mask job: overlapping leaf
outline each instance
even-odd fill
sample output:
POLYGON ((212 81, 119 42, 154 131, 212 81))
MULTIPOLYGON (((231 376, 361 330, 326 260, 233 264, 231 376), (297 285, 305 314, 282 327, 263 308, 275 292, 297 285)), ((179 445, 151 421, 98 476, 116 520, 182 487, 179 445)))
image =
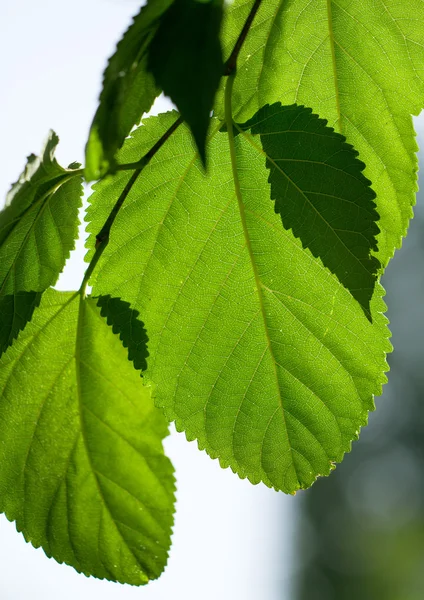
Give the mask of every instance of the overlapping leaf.
POLYGON ((211 111, 216 93, 224 68, 219 36, 222 17, 222 0, 175 0, 163 17, 150 47, 148 66, 158 84, 173 101, 184 119, 190 127, 204 163, 206 159, 205 152, 206 137, 209 125, 211 111))
MULTIPOLYGON (((278 101, 286 105, 297 103, 309 106, 347 139, 358 151, 366 166, 365 175, 372 181, 377 197, 377 209, 381 217, 378 258, 385 266, 405 234, 415 200, 417 162, 414 154, 416 150, 411 114, 417 115, 424 106, 424 10, 423 1, 369 0, 354 3, 349 0, 268 0, 262 3, 239 57, 238 72, 234 88, 234 117, 240 121, 248 119, 265 104, 278 101)), ((236 0, 227 7, 223 31, 224 58, 228 56, 254 0, 236 0)), ((223 115, 223 90, 216 105, 217 115, 223 115)))
MULTIPOLYGON (((172 466, 163 453, 162 438, 168 434, 164 417, 153 406, 149 388, 144 387, 138 373, 128 359, 126 350, 101 315, 94 299, 80 299, 80 295, 49 290, 45 293, 32 321, 0 360, 0 508, 34 546, 42 546, 46 553, 86 574, 139 586, 160 575, 166 563, 172 522, 174 482, 172 466)), ((109 313, 119 315, 125 308, 117 299, 109 302, 109 313)))
POLYGON ((115 53, 111 58, 104 74, 103 88, 101 93, 99 106, 92 124, 86 150, 86 165, 85 172, 87 180, 97 179, 110 169, 113 170, 115 154, 134 125, 138 124, 143 114, 150 109, 154 100, 160 92, 151 73, 147 71, 147 58, 149 46, 159 25, 160 18, 171 4, 173 0, 149 0, 136 17, 118 45, 115 53))
POLYGON ((81 204, 82 186, 81 176, 75 173, 73 168, 65 169, 60 166, 54 157, 54 152, 58 142, 57 137, 52 131, 39 158, 31 154, 24 171, 7 196, 6 207, 0 214, 0 309, 2 316, 0 331, 0 353, 10 344, 31 316, 34 308, 39 302, 41 292, 55 283, 74 245, 78 232, 78 210, 81 204))
MULTIPOLYGON (((236 136, 236 152, 243 204, 242 216, 236 200, 226 133, 219 133, 220 123, 214 122, 209 148, 210 169, 207 177, 202 171, 187 128, 180 128, 154 157, 138 179, 119 214, 93 280, 95 294, 119 295, 140 313, 149 335, 148 377, 156 384, 156 401, 189 439, 197 438, 199 446, 244 477, 289 492, 310 485, 318 475, 328 474, 335 461, 340 461, 373 408, 373 395, 380 392, 386 366, 384 353, 390 348, 379 285, 370 303, 373 324, 367 320, 358 303, 329 270, 289 230, 285 230, 271 200, 264 155, 247 139, 248 133, 236 136)), ((90 232, 96 233, 131 173, 123 173, 117 178, 98 184, 89 210, 90 232)), ((129 162, 174 122, 175 113, 148 120, 124 145, 119 161, 129 162)))
POLYGON ((262 147, 248 136, 259 152, 263 149, 270 174, 271 196, 275 201, 275 211, 281 215, 284 226, 293 230, 294 235, 300 238, 304 247, 308 247, 314 255, 320 257, 324 265, 332 271, 359 302, 368 316, 370 303, 377 277, 379 261, 371 255, 371 250, 377 250, 376 237, 379 231, 376 222, 378 218, 374 202, 375 195, 362 173, 364 166, 357 158, 357 154, 341 135, 337 134, 307 108, 294 105, 283 107, 278 103, 264 107, 250 120, 240 127, 260 136, 262 147))

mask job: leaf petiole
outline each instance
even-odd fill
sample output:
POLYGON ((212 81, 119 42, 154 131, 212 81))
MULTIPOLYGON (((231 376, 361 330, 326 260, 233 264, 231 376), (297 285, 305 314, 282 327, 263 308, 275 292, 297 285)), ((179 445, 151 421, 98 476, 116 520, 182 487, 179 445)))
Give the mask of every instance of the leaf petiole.
POLYGON ((230 76, 236 69, 238 56, 245 41, 251 27, 253 21, 259 8, 262 0, 255 0, 255 1, 247 18, 243 27, 235 44, 232 52, 225 64, 224 76, 230 76))
POLYGON ((86 288, 89 280, 100 258, 108 243, 111 228, 124 202, 136 181, 144 168, 183 121, 181 116, 168 129, 154 145, 138 162, 126 164, 117 165, 117 170, 135 170, 125 187, 118 198, 101 230, 96 236, 96 246, 94 255, 85 273, 79 292, 85 298, 86 288))

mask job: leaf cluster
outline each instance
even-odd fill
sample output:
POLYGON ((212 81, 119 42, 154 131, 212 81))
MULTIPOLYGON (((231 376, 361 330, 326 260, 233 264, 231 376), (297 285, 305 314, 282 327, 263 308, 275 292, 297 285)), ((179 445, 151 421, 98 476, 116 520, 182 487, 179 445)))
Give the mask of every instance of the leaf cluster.
POLYGON ((330 472, 357 439, 384 381, 390 342, 380 277, 407 229, 416 192, 416 149, 411 117, 422 108, 424 93, 424 5, 418 0, 401 7, 396 1, 352 3, 258 0, 148 0, 122 38, 105 71, 101 96, 86 145, 86 165, 59 166, 53 155, 59 139, 51 133, 39 157, 31 156, 18 182, 13 185, 0 218, 0 509, 37 548, 86 574, 139 586, 162 574, 171 542, 175 488, 173 468, 161 445, 170 423, 240 477, 292 494, 330 472), (86 271, 79 291, 62 293, 52 289, 77 238, 83 180, 95 182, 85 218, 89 234, 86 271), (170 96, 178 110, 143 119, 161 91, 170 96))

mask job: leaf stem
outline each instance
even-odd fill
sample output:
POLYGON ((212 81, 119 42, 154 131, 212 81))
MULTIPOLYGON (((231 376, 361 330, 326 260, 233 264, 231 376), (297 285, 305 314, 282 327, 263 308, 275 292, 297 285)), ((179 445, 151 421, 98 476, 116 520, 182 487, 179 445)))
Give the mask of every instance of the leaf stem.
POLYGON ((137 169, 142 169, 149 163, 152 158, 172 134, 183 122, 183 118, 180 116, 174 123, 163 135, 149 151, 147 154, 138 161, 131 163, 123 164, 119 164, 115 166, 116 170, 121 171, 137 169))
POLYGON ((96 236, 95 252, 85 273, 79 292, 85 298, 87 284, 99 260, 109 241, 109 237, 112 226, 121 208, 137 179, 145 167, 183 121, 180 116, 146 154, 137 162, 120 165, 116 166, 118 170, 135 170, 118 198, 102 228, 96 236))
POLYGON ((255 0, 255 1, 248 16, 237 40, 230 56, 226 62, 224 72, 224 76, 230 76, 236 70, 238 57, 252 24, 253 21, 260 6, 262 0, 255 0))

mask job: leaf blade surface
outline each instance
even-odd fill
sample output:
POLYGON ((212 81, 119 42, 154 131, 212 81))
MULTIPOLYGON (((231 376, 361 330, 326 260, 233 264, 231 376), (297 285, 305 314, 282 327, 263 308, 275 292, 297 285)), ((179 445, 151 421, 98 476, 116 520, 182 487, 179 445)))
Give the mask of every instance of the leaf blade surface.
POLYGON ((35 547, 42 546, 46 553, 88 575, 140 586, 159 576, 166 563, 172 522, 174 482, 172 466, 163 453, 162 440, 167 434, 167 427, 162 415, 153 407, 149 389, 143 386, 139 375, 128 360, 126 351, 100 314, 100 310, 93 299, 80 300, 78 294, 49 291, 45 293, 32 321, 1 359, 0 387, 2 391, 0 409, 0 425, 2 441, 0 479, 0 507, 10 520, 16 520, 17 527, 35 547))
MULTIPOLYGON (((241 135, 236 136, 236 153, 249 240, 245 236, 236 200, 226 133, 219 133, 220 123, 214 123, 208 150, 211 162, 208 175, 203 174, 187 129, 180 128, 150 162, 130 192, 112 230, 110 240, 92 280, 94 293, 119 295, 141 314, 149 335, 147 376, 156 385, 156 402, 187 436, 240 475, 290 493, 310 485, 318 475, 328 474, 335 461, 340 461, 373 408, 373 395, 379 393, 384 380, 385 354, 390 348, 380 285, 370 302, 374 323, 369 323, 356 301, 332 274, 284 227, 271 202, 264 157, 241 135), (254 265, 246 247, 250 243, 254 265)), ((119 185, 106 181, 98 184, 88 213, 90 231, 96 232, 107 204, 119 193, 119 185)), ((123 162, 156 131, 158 136, 174 115, 148 120, 123 147, 121 158, 123 162)), ((124 188, 129 174, 118 184, 124 188)))
POLYGON ((0 214, 0 298, 3 321, 0 333, 0 353, 12 342, 31 317, 33 309, 39 301, 39 294, 55 283, 70 253, 74 249, 75 241, 78 235, 78 211, 81 204, 82 188, 81 175, 72 168, 64 169, 56 161, 54 154, 58 141, 57 135, 51 132, 39 158, 31 154, 25 169, 19 179, 12 187, 6 199, 6 207, 0 214))

